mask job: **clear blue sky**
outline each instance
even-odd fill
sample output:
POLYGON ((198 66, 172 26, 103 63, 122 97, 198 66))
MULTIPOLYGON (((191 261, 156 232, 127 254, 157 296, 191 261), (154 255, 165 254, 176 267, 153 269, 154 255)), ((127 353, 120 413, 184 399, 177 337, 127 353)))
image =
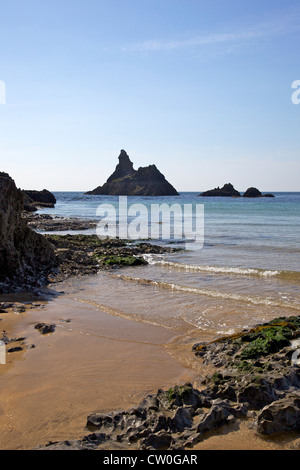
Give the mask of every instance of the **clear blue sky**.
POLYGON ((154 163, 178 191, 203 191, 230 181, 240 192, 253 185, 264 191, 300 191, 300 106, 292 103, 292 82, 300 79, 300 2, 296 0, 13 0, 1 4, 0 51, 0 80, 6 84, 6 104, 0 104, 0 170, 8 172, 20 187, 26 189, 75 190, 89 190, 104 183, 115 167, 120 150, 125 148, 136 168, 154 163))

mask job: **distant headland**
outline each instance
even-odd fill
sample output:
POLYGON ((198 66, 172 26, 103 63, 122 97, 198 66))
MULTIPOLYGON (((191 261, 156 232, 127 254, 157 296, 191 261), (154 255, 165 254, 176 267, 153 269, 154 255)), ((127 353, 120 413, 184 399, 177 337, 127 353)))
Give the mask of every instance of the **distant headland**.
POLYGON ((166 180, 164 175, 160 172, 154 164, 145 167, 141 167, 135 170, 131 161, 125 150, 121 150, 118 163, 115 170, 103 186, 99 186, 93 190, 85 193, 89 195, 123 195, 146 196, 177 196, 178 194, 177 190, 166 180))

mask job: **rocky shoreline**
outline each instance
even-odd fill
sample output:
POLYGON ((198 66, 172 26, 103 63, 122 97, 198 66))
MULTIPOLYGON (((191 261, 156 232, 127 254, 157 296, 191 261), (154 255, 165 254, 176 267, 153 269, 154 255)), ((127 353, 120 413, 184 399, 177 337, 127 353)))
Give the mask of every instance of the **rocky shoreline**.
POLYGON ((66 279, 71 276, 79 276, 91 274, 96 274, 99 270, 103 270, 147 264, 144 255, 149 253, 154 254, 168 253, 178 251, 178 249, 160 246, 144 242, 134 242, 129 240, 105 238, 107 239, 100 239, 95 235, 56 235, 46 234, 45 237, 52 246, 57 260, 58 268, 49 279, 50 284, 59 282, 66 279))
POLYGON ((85 219, 60 217, 48 214, 41 214, 23 213, 22 217, 26 220, 28 228, 39 233, 52 248, 55 259, 55 263, 54 267, 49 274, 47 281, 48 285, 64 280, 71 276, 78 276, 92 274, 96 274, 99 270, 138 265, 147 263, 143 256, 150 253, 155 254, 169 253, 177 251, 179 249, 159 245, 143 241, 126 240, 117 238, 113 239, 109 238, 101 239, 94 233, 85 234, 86 232, 91 230, 94 232, 98 221, 93 220, 89 221, 85 219), (62 233, 67 231, 67 235, 62 233))
POLYGON ((42 232, 56 232, 79 231, 84 231, 96 228, 97 221, 93 220, 89 221, 85 219, 73 218, 67 218, 48 214, 38 213, 40 214, 24 213, 23 216, 26 220, 29 227, 34 230, 42 232))
POLYGON ((24 290, 33 290, 47 283, 47 278, 49 274, 55 267, 55 257, 51 246, 44 237, 28 227, 26 219, 22 217, 24 209, 24 196, 22 191, 16 187, 14 180, 6 173, 0 171, 0 293, 14 292, 24 290))
POLYGON ((183 450, 193 448, 211 432, 215 432, 230 424, 247 421, 253 432, 262 437, 290 436, 291 440, 290 449, 300 449, 299 433, 300 429, 300 369, 297 359, 297 350, 300 344, 300 316, 277 318, 269 322, 229 337, 222 338, 207 344, 194 344, 192 351, 204 365, 214 366, 215 370, 204 379, 199 390, 190 383, 176 385, 166 390, 158 390, 156 394, 147 396, 140 404, 126 411, 117 411, 109 413, 93 413, 87 417, 86 428, 87 434, 79 440, 52 442, 36 450, 125 450, 129 448, 139 450, 183 450))

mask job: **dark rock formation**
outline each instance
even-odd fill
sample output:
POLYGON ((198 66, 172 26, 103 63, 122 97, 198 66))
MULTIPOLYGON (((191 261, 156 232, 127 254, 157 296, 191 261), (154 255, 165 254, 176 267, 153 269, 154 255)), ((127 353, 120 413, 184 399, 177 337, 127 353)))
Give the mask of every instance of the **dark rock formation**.
POLYGON ((119 157, 118 156, 119 161, 113 174, 107 179, 107 183, 110 183, 121 178, 132 175, 136 172, 135 171, 133 167, 133 163, 131 162, 129 157, 125 151, 121 150, 119 157))
POLYGON ((43 189, 42 191, 32 190, 23 190, 24 200, 24 210, 28 212, 32 212, 36 211, 38 207, 54 207, 56 203, 56 199, 54 195, 50 191, 43 189))
POLYGON ((256 197, 262 197, 262 193, 256 188, 255 187, 251 187, 247 189, 243 195, 243 197, 255 198, 256 197))
POLYGON ((17 188, 12 178, 6 173, 0 172, 0 292, 5 292, 31 289, 35 287, 43 285, 46 281, 49 273, 54 267, 56 263, 54 251, 50 243, 42 236, 31 230, 27 225, 26 219, 22 218, 22 213, 24 206, 24 199, 22 191, 17 188))
POLYGON ((300 431, 300 397, 299 393, 292 392, 287 394, 281 399, 279 399, 264 407, 257 417, 257 429, 260 434, 268 435, 292 431, 300 431))
POLYGON ((49 333, 51 333, 55 331, 55 325, 53 324, 48 324, 43 322, 41 323, 34 324, 36 325, 33 327, 41 332, 41 334, 45 335, 49 333))
POLYGON ((98 187, 93 190, 86 193, 92 195, 124 195, 147 196, 165 196, 178 195, 178 193, 174 187, 166 180, 163 174, 159 171, 155 165, 150 165, 146 167, 141 167, 137 170, 134 170, 133 165, 125 151, 121 150, 119 157, 119 162, 113 174, 109 177, 104 185, 98 187))
POLYGON ((176 248, 164 247, 147 243, 131 243, 126 240, 117 238, 113 239, 108 238, 104 239, 99 239, 97 235, 54 235, 46 234, 45 238, 50 241, 54 248, 59 264, 59 269, 56 274, 52 276, 53 282, 58 282, 73 276, 77 276, 89 274, 95 274, 101 270, 109 270, 117 268, 147 264, 143 255, 151 253, 159 254, 162 253, 170 253, 178 251, 176 248))
POLYGON ((268 194, 263 195, 258 189, 254 187, 251 187, 247 189, 243 195, 243 197, 253 198, 260 197, 274 197, 274 195, 268 193, 268 194))
POLYGON ((53 231, 79 231, 91 229, 95 229, 98 222, 97 220, 92 221, 83 219, 67 217, 53 216, 49 214, 40 214, 27 213, 23 215, 25 216, 29 227, 35 230, 42 231, 52 232, 53 231))
POLYGON ((214 189, 206 191, 200 194, 200 196, 211 197, 240 197, 240 193, 236 190, 235 189, 231 183, 227 183, 229 184, 223 184, 225 185, 221 188, 218 187, 214 189))

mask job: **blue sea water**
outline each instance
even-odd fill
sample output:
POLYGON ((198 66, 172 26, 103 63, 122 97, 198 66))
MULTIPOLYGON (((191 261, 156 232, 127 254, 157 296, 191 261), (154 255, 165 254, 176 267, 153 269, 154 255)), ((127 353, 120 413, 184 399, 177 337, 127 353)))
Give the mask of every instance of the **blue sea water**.
MULTIPOLYGON (((178 196, 170 197, 127 197, 128 208, 134 204, 143 204, 151 213, 151 205, 167 203, 170 207, 173 204, 191 204, 195 213, 195 207, 200 204, 204 206, 204 249, 194 255, 202 258, 206 256, 205 252, 210 251, 214 259, 218 259, 219 263, 224 264, 224 261, 246 267, 250 267, 298 271, 300 267, 299 253, 300 247, 300 192, 295 193, 273 193, 275 198, 241 198, 199 197, 199 193, 185 192, 178 196), (239 257, 232 258, 230 253, 239 251, 239 257)), ((56 192, 57 203, 54 209, 43 209, 42 212, 64 217, 73 217, 91 220, 101 220, 97 216, 97 208, 103 204, 111 204, 118 210, 119 198, 116 196, 96 196, 86 195, 81 192, 56 192)))
MULTIPOLYGON (((149 265, 116 270, 112 273, 101 273, 97 276, 86 280, 85 288, 81 290, 81 301, 91 302, 95 305, 105 306, 118 314, 140 321, 146 321, 186 333, 194 329, 201 330, 204 338, 210 338, 279 316, 298 315, 300 310, 300 192, 274 192, 274 198, 239 198, 199 197, 199 193, 185 192, 173 197, 127 197, 128 208, 134 204, 143 204, 150 214, 152 204, 183 204, 204 205, 204 243, 201 249, 192 243, 183 246, 178 239, 173 245, 184 249, 176 253, 161 256, 153 255, 147 257, 149 265)), ((118 196, 93 196, 78 192, 56 192, 57 203, 54 209, 44 209, 40 212, 61 216, 97 220, 97 208, 103 204, 111 204, 118 209, 119 200, 118 196)), ((175 240, 161 240, 161 243, 169 243, 175 240)))

